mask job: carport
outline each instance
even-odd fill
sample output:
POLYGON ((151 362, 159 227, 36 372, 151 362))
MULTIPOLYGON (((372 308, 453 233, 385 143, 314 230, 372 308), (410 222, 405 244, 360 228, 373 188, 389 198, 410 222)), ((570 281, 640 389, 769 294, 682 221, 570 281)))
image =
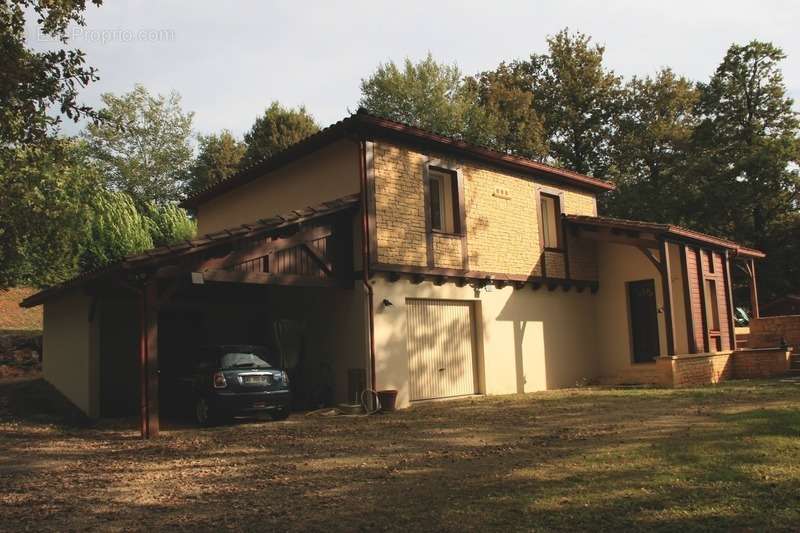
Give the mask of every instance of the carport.
POLYGON ((367 385, 368 352, 365 326, 366 300, 360 283, 355 283, 354 229, 358 222, 359 196, 353 196, 208 235, 200 239, 148 251, 41 292, 22 302, 26 306, 45 304, 44 370, 46 379, 91 416, 124 416, 139 413, 143 437, 157 436, 160 423, 160 373, 191 363, 192 355, 203 345, 232 344, 262 344, 278 355, 289 370, 297 406, 305 408, 349 400, 367 385))

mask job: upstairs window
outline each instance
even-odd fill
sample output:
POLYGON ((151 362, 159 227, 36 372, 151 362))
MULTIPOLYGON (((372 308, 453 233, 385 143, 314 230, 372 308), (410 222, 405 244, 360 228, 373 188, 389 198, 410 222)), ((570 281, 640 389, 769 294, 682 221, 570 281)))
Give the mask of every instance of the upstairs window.
POLYGON ((437 169, 429 168, 429 192, 430 208, 431 230, 446 233, 459 233, 458 212, 456 200, 457 196, 455 188, 457 184, 453 173, 437 169))
POLYGON ((560 220, 561 210, 559 197, 552 194, 540 193, 540 214, 541 232, 544 249, 560 249, 560 220))

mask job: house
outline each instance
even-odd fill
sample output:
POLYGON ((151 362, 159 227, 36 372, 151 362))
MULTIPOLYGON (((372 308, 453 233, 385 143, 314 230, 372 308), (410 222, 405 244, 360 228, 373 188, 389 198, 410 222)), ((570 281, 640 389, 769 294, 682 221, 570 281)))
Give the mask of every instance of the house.
MULTIPOLYGON (((296 395, 305 406, 357 401, 363 389, 397 389, 400 408, 422 400, 476 394, 522 393, 593 383, 649 383, 670 386, 713 382, 733 376, 735 342, 732 315, 731 267, 734 262, 745 264, 755 293, 755 262, 765 254, 730 241, 671 225, 599 217, 596 200, 614 186, 602 180, 468 144, 360 111, 183 202, 197 217, 200 239, 146 252, 30 296, 24 306, 44 305, 44 376, 92 417, 140 413, 145 435, 158 431, 159 370, 185 363, 199 345, 221 343, 265 344, 278 351, 292 371, 296 395)), ((785 355, 768 353, 779 368, 785 355)))

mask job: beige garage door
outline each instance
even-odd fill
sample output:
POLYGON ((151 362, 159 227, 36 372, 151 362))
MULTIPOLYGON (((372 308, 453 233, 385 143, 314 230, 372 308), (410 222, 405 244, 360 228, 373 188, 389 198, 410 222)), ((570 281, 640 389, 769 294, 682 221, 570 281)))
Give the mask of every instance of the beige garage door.
POLYGON ((441 300, 407 299, 408 349, 410 360, 410 378, 411 400, 419 400, 473 394, 477 392, 476 383, 474 305, 470 302, 441 300))

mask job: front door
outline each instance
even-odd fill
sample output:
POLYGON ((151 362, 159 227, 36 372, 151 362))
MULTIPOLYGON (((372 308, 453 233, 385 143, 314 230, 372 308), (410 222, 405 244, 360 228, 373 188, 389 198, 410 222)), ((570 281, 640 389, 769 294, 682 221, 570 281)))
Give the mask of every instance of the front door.
POLYGON ((628 285, 630 320, 631 326, 633 358, 634 362, 653 362, 660 354, 657 310, 655 290, 655 281, 651 279, 631 282, 628 285))

